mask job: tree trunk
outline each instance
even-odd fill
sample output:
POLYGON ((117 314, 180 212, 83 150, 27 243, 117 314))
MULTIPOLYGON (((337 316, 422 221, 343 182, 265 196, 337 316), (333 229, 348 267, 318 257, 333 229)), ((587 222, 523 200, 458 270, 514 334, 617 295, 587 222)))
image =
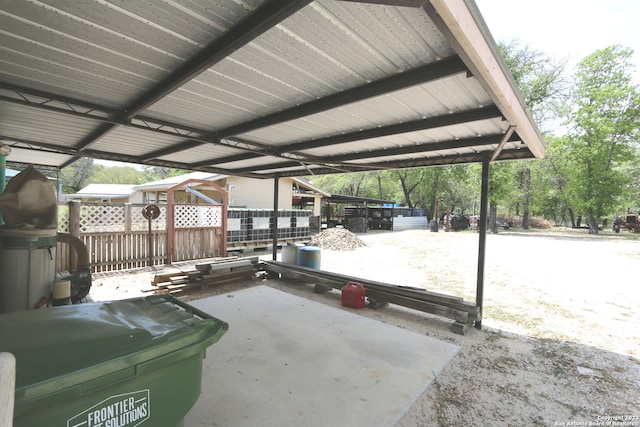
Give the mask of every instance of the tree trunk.
POLYGON ((405 201, 407 205, 411 210, 413 207, 413 205, 411 201, 411 191, 413 190, 408 188, 407 179, 406 175, 398 174, 398 176, 400 180, 401 186, 405 200, 405 201))
POLYGON ((576 227, 575 216, 573 210, 570 208, 568 208, 568 211, 570 218, 572 228, 576 227))
POLYGON ((488 228, 489 232, 493 233, 497 233, 498 232, 496 220, 497 212, 497 204, 493 203, 490 203, 489 208, 489 221, 488 228))
POLYGON ((523 216, 522 227, 525 231, 529 229, 529 201, 531 182, 531 171, 527 164, 527 166, 524 172, 525 176, 524 177, 524 188, 523 211, 523 216))
POLYGON ((591 214, 591 215, 588 216, 588 222, 589 234, 595 234, 597 235, 599 231, 598 224, 599 226, 599 218, 598 218, 591 214))
POLYGON ((434 201, 438 200, 437 199, 439 180, 439 174, 436 174, 432 182, 431 191, 431 198, 434 202, 434 203, 435 204, 431 205, 432 219, 438 220, 439 216, 437 203, 434 201))

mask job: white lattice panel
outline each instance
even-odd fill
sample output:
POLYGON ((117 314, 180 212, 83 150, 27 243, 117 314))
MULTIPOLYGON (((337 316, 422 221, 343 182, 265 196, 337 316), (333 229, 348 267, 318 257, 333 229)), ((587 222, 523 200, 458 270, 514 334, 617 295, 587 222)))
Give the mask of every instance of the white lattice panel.
MULTIPOLYGON (((143 208, 147 205, 132 205, 131 231, 148 231, 148 220, 143 217, 142 212, 143 208)), ((158 218, 151 221, 152 226, 152 230, 166 230, 166 206, 162 205, 164 206, 159 206, 160 210, 160 215, 158 218)))
POLYGON ((68 206, 64 205, 58 205, 57 228, 58 232, 69 233, 69 210, 68 206))
POLYGON ((188 228, 211 227, 222 227, 222 206, 183 205, 174 205, 174 218, 175 228, 188 228))
POLYGON ((124 206, 96 205, 82 205, 80 208, 80 228, 81 232, 111 232, 124 231, 125 227, 125 211, 124 206))

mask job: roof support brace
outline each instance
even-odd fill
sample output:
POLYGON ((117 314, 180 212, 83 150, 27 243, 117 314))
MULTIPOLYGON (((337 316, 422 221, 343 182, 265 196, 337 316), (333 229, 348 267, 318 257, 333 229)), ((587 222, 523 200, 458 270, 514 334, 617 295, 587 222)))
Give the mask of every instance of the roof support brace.
POLYGON ((495 161, 498 157, 502 151, 505 145, 508 141, 511 136, 514 132, 516 128, 516 126, 514 125, 510 125, 506 131, 503 137, 491 158, 491 161, 495 161))

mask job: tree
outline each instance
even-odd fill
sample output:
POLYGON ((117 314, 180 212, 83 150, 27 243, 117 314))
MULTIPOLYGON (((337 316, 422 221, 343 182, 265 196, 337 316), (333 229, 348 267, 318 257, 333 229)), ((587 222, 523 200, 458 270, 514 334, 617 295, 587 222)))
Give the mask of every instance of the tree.
POLYGON ((187 170, 177 169, 171 168, 151 166, 144 166, 141 175, 141 183, 150 182, 160 180, 185 174, 190 172, 187 170))
POLYGON ((576 74, 576 84, 572 99, 572 108, 567 121, 569 131, 562 148, 566 154, 569 164, 569 196, 572 204, 581 214, 586 215, 590 234, 597 234, 600 219, 619 204, 619 200, 624 194, 625 184, 628 180, 623 171, 626 165, 637 159, 637 142, 640 135, 640 89, 633 83, 631 58, 633 50, 616 45, 598 51, 586 57, 579 63, 576 74))
POLYGON ((117 166, 107 167, 103 165, 96 165, 93 172, 86 182, 89 184, 142 184, 144 181, 141 172, 135 168, 130 166, 117 166))
MULTIPOLYGON (((504 58, 521 92, 526 105, 531 111, 535 121, 540 125, 551 124, 556 120, 566 93, 566 83, 562 78, 566 65, 566 60, 557 60, 539 51, 534 50, 527 46, 522 46, 517 42, 513 41, 499 46, 504 58)), ((531 161, 521 161, 514 169, 519 178, 514 182, 521 192, 519 199, 522 203, 523 217, 522 228, 528 230, 529 206, 531 198, 531 161)), ((495 223, 490 228, 496 231, 495 223)), ((492 221, 495 217, 495 212, 491 217, 492 221)), ((498 204, 498 199, 493 201, 498 204)))
POLYGON ((356 173, 333 174, 310 177, 306 178, 316 186, 331 193, 345 195, 361 197, 373 197, 378 192, 377 187, 377 180, 372 173, 366 172, 354 172, 356 173))
POLYGON ((538 196, 533 203, 534 209, 545 218, 553 219, 556 225, 567 225, 568 223, 566 216, 568 212, 571 225, 575 225, 575 217, 571 208, 567 190, 568 184, 568 162, 569 158, 566 152, 562 151, 565 144, 563 144, 560 137, 548 137, 548 147, 545 160, 534 162, 531 169, 532 186, 538 189, 538 196))
POLYGON ((496 220, 497 216, 497 207, 500 202, 503 202, 508 199, 513 189, 513 179, 514 175, 512 162, 502 162, 498 163, 492 163, 489 182, 489 230, 493 233, 497 233, 497 224, 496 220))
POLYGON ((95 170, 96 166, 92 158, 80 158, 70 165, 62 169, 61 172, 63 192, 66 193, 76 193, 87 185, 89 178, 95 170))
POLYGON ((505 43, 500 43, 499 48, 510 71, 519 88, 526 105, 531 112, 536 123, 542 127, 553 126, 562 109, 567 93, 568 83, 563 76, 566 68, 566 60, 554 58, 542 52, 533 49, 527 45, 522 45, 516 41, 512 41, 505 43))
POLYGON ((416 207, 412 201, 412 195, 417 192, 415 191, 424 181, 424 176, 425 168, 418 168, 416 169, 408 169, 394 170, 393 173, 400 183, 404 199, 404 203, 410 208, 416 207))

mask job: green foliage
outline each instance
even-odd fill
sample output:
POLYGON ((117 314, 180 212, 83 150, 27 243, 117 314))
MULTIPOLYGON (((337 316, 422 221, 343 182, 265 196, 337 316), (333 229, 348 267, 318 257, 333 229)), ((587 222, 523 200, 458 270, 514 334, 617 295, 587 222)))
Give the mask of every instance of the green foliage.
POLYGON ((112 166, 110 167, 99 164, 95 164, 93 159, 89 158, 82 158, 61 170, 61 174, 63 186, 63 192, 68 193, 75 193, 90 184, 140 184, 163 179, 169 177, 181 175, 190 172, 185 170, 156 167, 144 167, 142 171, 132 166, 112 166))
POLYGON ((532 201, 530 208, 534 215, 541 216, 545 218, 554 220, 556 225, 568 223, 567 213, 570 206, 566 192, 567 183, 568 177, 566 173, 566 163, 567 157, 563 154, 559 154, 558 151, 563 146, 556 141, 559 138, 547 137, 548 147, 545 159, 531 162, 531 187, 536 189, 536 196, 532 201))
POLYGON ((88 184, 88 180, 95 170, 96 166, 93 159, 89 158, 81 158, 70 165, 62 169, 60 175, 61 175, 63 192, 66 193, 74 193, 85 187, 88 184))
POLYGON ((473 170, 473 165, 455 165, 449 166, 395 170, 315 176, 305 178, 314 185, 330 193, 373 198, 395 202, 409 207, 426 208, 433 212, 436 198, 439 202, 441 211, 451 207, 456 213, 468 213, 472 211, 479 197, 479 178, 475 179, 474 174, 480 170, 473 170))
POLYGON ((625 174, 631 162, 637 162, 637 142, 640 135, 640 90, 633 84, 630 59, 633 52, 620 46, 613 46, 595 52, 581 61, 576 72, 576 83, 571 102, 572 108, 567 121, 569 132, 567 136, 558 140, 556 152, 564 157, 563 165, 568 180, 566 193, 570 203, 575 209, 588 217, 590 233, 597 233, 597 221, 602 217, 610 214, 628 194, 625 190, 630 178, 625 174))
POLYGON ((150 182, 165 179, 171 177, 182 175, 190 172, 191 171, 162 167, 148 166, 144 166, 142 171, 140 174, 141 183, 150 182))
POLYGON ((142 178, 140 171, 133 167, 129 166, 119 166, 107 167, 103 165, 96 165, 93 172, 87 181, 87 184, 141 184, 145 182, 142 178))
MULTIPOLYGON (((515 41, 500 44, 499 47, 516 83, 520 90, 526 105, 532 113, 534 119, 539 126, 553 127, 561 111, 562 101, 565 97, 567 84, 563 77, 566 61, 555 59, 544 53, 534 50, 515 41)), ((493 164, 491 169, 490 202, 492 206, 500 205, 510 214, 523 215, 523 228, 528 228, 528 219, 531 215, 531 209, 546 191, 544 183, 534 179, 532 170, 535 161, 521 161, 506 165, 493 164)), ((496 228, 491 224, 492 229, 496 228)))
POLYGON ((553 122, 557 118, 566 94, 567 82, 563 79, 563 74, 566 67, 566 60, 558 60, 542 52, 534 50, 529 46, 520 44, 517 40, 499 44, 499 48, 521 92, 526 105, 531 111, 536 122, 540 125, 546 121, 553 122))
POLYGON ((330 193, 335 194, 363 197, 375 197, 376 189, 376 181, 374 176, 369 172, 360 172, 356 173, 335 174, 306 177, 313 185, 330 193))
POLYGON ((491 164, 489 189, 489 202, 496 205, 506 201, 511 198, 514 190, 514 162, 499 162, 491 164))

